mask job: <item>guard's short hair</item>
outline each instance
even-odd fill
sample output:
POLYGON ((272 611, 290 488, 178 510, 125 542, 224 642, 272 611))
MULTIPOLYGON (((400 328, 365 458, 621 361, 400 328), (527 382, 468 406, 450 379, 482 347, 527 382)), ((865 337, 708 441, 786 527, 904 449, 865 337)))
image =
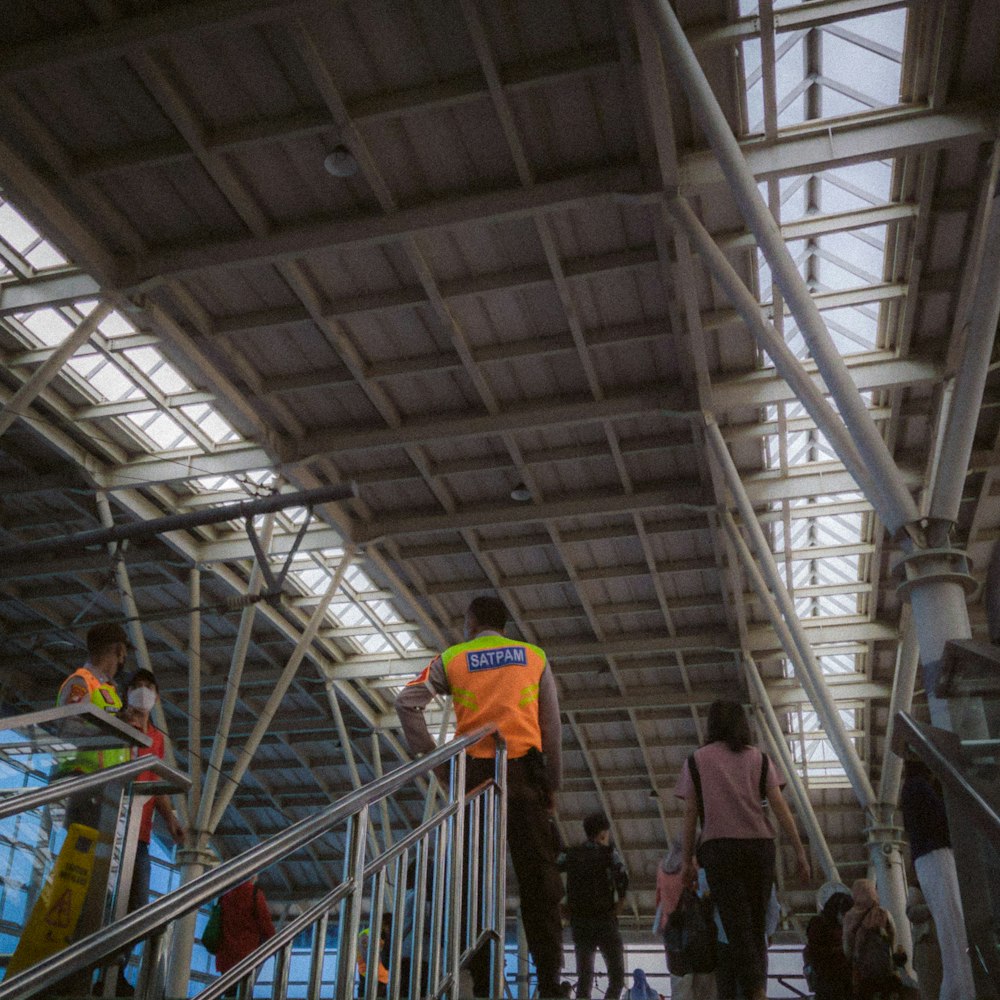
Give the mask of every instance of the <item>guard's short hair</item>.
POLYGON ((110 622, 97 623, 89 629, 86 636, 86 642, 88 653, 92 658, 100 655, 118 643, 122 643, 128 648, 130 644, 127 632, 121 624, 110 622))
POLYGON ((602 812, 595 812, 585 817, 583 821, 584 830, 587 838, 593 840, 602 832, 606 830, 610 830, 610 822, 607 816, 602 812))
POLYGON ((478 596, 469 603, 467 613, 471 613, 479 627, 502 631, 506 625, 509 617, 506 607, 500 599, 492 596, 478 596))

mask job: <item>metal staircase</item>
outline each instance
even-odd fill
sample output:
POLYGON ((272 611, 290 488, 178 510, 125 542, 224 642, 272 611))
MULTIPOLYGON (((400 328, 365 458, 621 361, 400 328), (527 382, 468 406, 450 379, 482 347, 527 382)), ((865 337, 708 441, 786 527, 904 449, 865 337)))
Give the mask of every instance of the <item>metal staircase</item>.
MULTIPOLYGON (((145 1000, 164 1000, 174 932, 180 920, 321 837, 342 831, 344 846, 341 882, 303 903, 298 914, 284 922, 275 935, 196 995, 201 1000, 212 1000, 225 994, 249 997, 259 970, 273 956, 276 961, 271 996, 286 997, 294 942, 307 933, 312 943, 306 997, 354 997, 359 935, 365 920, 370 928, 380 928, 384 912, 393 915, 389 945, 387 997, 458 996, 460 968, 479 947, 491 947, 493 995, 503 996, 506 846, 506 748, 498 737, 495 779, 465 791, 466 749, 493 731, 482 728, 380 778, 147 905, 75 941, 52 956, 0 982, 0 1000, 59 997, 62 984, 103 965, 140 940, 146 943, 135 996, 145 1000), (449 795, 438 795, 431 781, 423 821, 389 846, 377 846, 369 817, 404 786, 430 778, 435 770, 449 772, 449 795), (335 929, 335 959, 331 964, 327 944, 331 923, 335 929), (401 960, 408 935, 410 962, 401 960)), ((149 767, 180 786, 188 779, 148 756, 81 778, 64 780, 42 789, 12 793, 0 803, 0 818, 105 782, 127 780, 149 767)), ((368 934, 367 968, 377 969, 380 960, 378 934, 368 934)), ((367 976, 365 997, 372 1000, 378 988, 376 975, 367 976)))

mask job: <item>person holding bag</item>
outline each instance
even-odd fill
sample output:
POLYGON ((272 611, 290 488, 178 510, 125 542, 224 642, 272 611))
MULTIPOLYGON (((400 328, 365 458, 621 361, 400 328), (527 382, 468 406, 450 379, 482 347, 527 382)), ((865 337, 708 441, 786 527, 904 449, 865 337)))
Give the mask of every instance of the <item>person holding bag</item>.
POLYGON ((761 800, 765 798, 795 850, 799 877, 806 883, 811 876, 809 862, 791 814, 781 792, 782 778, 771 760, 751 744, 750 728, 741 704, 719 699, 708 708, 708 741, 685 761, 674 794, 685 801, 682 878, 690 885, 697 873, 695 858, 696 834, 700 820, 701 842, 696 854, 705 874, 729 944, 740 990, 747 1000, 764 1000, 767 973, 766 913, 775 871, 774 833, 761 800))

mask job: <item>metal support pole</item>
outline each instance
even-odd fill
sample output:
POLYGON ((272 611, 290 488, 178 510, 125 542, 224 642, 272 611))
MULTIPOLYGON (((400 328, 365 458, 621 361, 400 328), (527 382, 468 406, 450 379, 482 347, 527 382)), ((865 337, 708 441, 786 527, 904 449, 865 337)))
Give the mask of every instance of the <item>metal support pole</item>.
MULTIPOLYGON (((209 768, 206 774, 195 826, 211 833, 215 830, 208 825, 222 771, 227 742, 238 696, 243 667, 249 646, 252 626, 256 612, 256 606, 252 604, 243 609, 231 660, 220 716, 213 743, 209 768)), ((259 592, 264 576, 259 559, 253 565, 246 593, 252 597, 259 592)), ((274 523, 274 515, 270 514, 265 517, 261 541, 262 549, 266 552, 270 546, 274 523)))
POLYGON ((930 511, 931 518, 953 523, 957 521, 981 406, 1000 314, 1000 194, 995 189, 989 208, 979 276, 968 312, 965 328, 964 350, 956 377, 937 474, 934 482, 930 511))
MULTIPOLYGON (((338 932, 337 986, 334 995, 341 998, 354 997, 354 981, 358 939, 360 932, 364 884, 365 835, 368 825, 368 807, 366 806, 349 818, 344 859, 344 881, 352 881, 353 887, 341 908, 338 932)), ((371 967, 373 977, 375 968, 371 967)))
POLYGON ((207 828, 211 831, 215 830, 246 772, 257 749, 264 738, 277 711, 303 660, 325 619, 328 609, 342 582, 344 574, 351 563, 355 554, 349 546, 331 577, 327 588, 312 614, 257 720, 253 729, 244 746, 237 752, 236 761, 230 772, 228 784, 219 793, 213 806, 207 828))
MULTIPOLYGON (((196 930, 197 910, 193 910, 180 918, 174 923, 167 974, 166 993, 167 997, 187 997, 189 992, 191 961, 196 930)), ((180 868, 180 884, 185 886, 219 863, 215 854, 204 847, 205 836, 196 831, 189 831, 188 836, 193 840, 193 846, 180 848, 177 852, 177 862, 180 868)))
POLYGON ((449 895, 445 925, 445 945, 450 981, 448 992, 452 1000, 458 1000, 460 993, 459 983, 461 952, 462 897, 466 802, 466 751, 452 759, 450 799, 462 804, 448 821, 450 834, 447 850, 449 874, 448 884, 449 895))
POLYGON ((667 56, 667 65, 683 85, 693 112, 711 144, 727 182, 727 186, 771 268, 773 280, 782 293, 865 463, 882 487, 877 496, 868 496, 892 535, 919 517, 912 497, 832 340, 804 281, 788 251, 779 228, 757 188, 757 184, 669 0, 648 0, 660 41, 667 56))
POLYGON ((796 811, 808 834, 810 845, 827 881, 840 881, 839 873, 821 826, 812 806, 802 780, 781 729, 779 720, 768 695, 757 665, 749 656, 744 661, 744 670, 750 687, 755 693, 764 723, 762 730, 772 752, 780 762, 796 805, 796 811))
POLYGON ((910 612, 904 605, 901 623, 901 639, 898 648, 889 707, 889 720, 885 736, 885 742, 878 796, 879 804, 894 811, 898 803, 901 781, 903 760, 892 749, 897 712, 910 712, 919 668, 919 651, 914 623, 910 612))
POLYGON ((320 1000, 322 987, 327 935, 329 919, 329 914, 325 913, 314 925, 307 995, 308 1000, 320 1000))
POLYGON ((875 805, 875 794, 855 747, 848 737, 822 671, 800 622, 779 570, 719 429, 713 418, 706 416, 706 436, 712 447, 753 544, 756 560, 727 510, 722 517, 752 583, 766 609, 801 682, 845 771, 847 777, 862 807, 869 810, 875 805))
MULTIPOLYGON (((679 222, 716 280, 723 289, 762 349, 771 359, 777 372, 789 385, 867 497, 879 495, 881 489, 877 480, 863 460, 847 428, 814 381, 773 325, 765 319, 760 305, 684 198, 672 198, 667 203, 668 210, 679 222)), ((884 499, 875 509, 886 508, 884 499)))
POLYGON ((492 812, 495 827, 488 832, 494 841, 492 874, 493 888, 493 907, 492 922, 499 938, 494 951, 494 961, 491 971, 492 996, 499 997, 504 995, 504 980, 506 937, 506 886, 508 804, 507 799, 507 743, 497 734, 495 775, 496 789, 492 794, 496 804, 492 812))
POLYGON ((189 572, 189 592, 190 602, 188 656, 188 730, 188 771, 192 782, 189 797, 188 815, 198 816, 201 794, 202 766, 201 753, 201 637, 200 633, 201 619, 200 607, 201 601, 201 569, 196 565, 189 572))
MULTIPOLYGON (((383 838, 383 849, 387 850, 392 846, 393 838, 387 797, 380 800, 380 815, 383 838)), ((384 773, 381 756, 380 736, 376 730, 371 733, 372 755, 372 763, 376 779, 382 777, 384 773)))
POLYGON ((18 417, 22 416, 56 376, 70 358, 91 336, 100 324, 112 312, 112 304, 102 301, 86 316, 76 328, 25 381, 0 411, 0 437, 4 434, 18 417))
MULTIPOLYGON (((357 789, 361 787, 362 783, 356 761, 350 736, 348 732, 341 708, 332 682, 328 681, 325 687, 343 751, 351 779, 353 788, 357 789)), ((379 851, 377 840, 373 829, 369 828, 367 832, 369 842, 373 855, 377 855, 379 851)))
MULTIPOLYGON (((140 617, 124 559, 114 546, 109 546, 110 553, 115 561, 115 575, 130 638, 139 667, 155 675, 142 627, 140 617)), ((152 714, 153 724, 164 734, 164 758, 171 767, 177 768, 176 756, 169 736, 162 705, 158 699, 152 714)), ((114 523, 107 493, 98 492, 95 499, 100 520, 108 528, 114 523)), ((179 810, 184 826, 188 824, 187 800, 182 796, 179 810)))

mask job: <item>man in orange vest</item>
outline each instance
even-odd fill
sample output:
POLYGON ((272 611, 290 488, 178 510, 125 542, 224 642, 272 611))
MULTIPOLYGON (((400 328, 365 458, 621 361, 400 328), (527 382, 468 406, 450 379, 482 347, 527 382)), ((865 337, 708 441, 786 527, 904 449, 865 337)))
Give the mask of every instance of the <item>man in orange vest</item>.
MULTIPOLYGON (((88 662, 69 676, 60 688, 57 698, 58 706, 88 701, 103 710, 117 715, 122 707, 122 701, 113 681, 126 662, 129 646, 128 635, 119 623, 100 623, 91 627, 86 636, 88 662)), ((91 773, 127 761, 131 755, 128 746, 105 750, 81 750, 59 762, 58 775, 91 773)), ((100 792, 90 795, 73 797, 67 806, 66 825, 75 822, 93 827, 97 827, 100 808, 100 792)))
MULTIPOLYGON (((539 997, 561 997, 562 935, 559 902, 563 893, 551 816, 555 809, 554 794, 561 784, 561 726, 556 683, 542 648, 503 636, 508 617, 504 604, 498 598, 481 596, 470 602, 465 619, 465 641, 447 649, 400 692, 395 704, 408 747, 416 756, 436 748, 423 716, 424 707, 438 694, 451 694, 455 711, 458 736, 493 722, 507 743, 508 755, 508 844, 520 891, 521 915, 528 946, 537 969, 539 997)), ((494 744, 492 735, 469 748, 465 787, 472 788, 494 775, 494 744)), ((489 996, 489 951, 484 947, 469 962, 476 997, 489 996)))

